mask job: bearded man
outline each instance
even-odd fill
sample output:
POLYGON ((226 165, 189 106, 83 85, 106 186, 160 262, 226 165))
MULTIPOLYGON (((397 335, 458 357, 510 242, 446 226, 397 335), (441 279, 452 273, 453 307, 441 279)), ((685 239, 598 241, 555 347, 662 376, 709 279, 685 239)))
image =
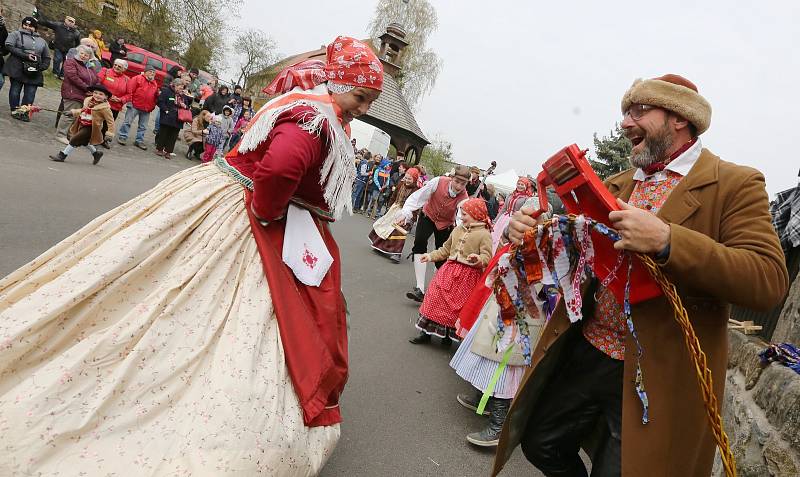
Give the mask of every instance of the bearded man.
MULTIPOLYGON (((583 320, 571 326, 562 303, 546 326, 532 356, 532 369, 525 377, 506 420, 497 452, 493 474, 497 474, 519 443, 527 459, 548 476, 587 476, 587 471, 577 452, 584 446, 592 461, 592 476, 709 476, 716 448, 692 365, 670 303, 662 296, 632 306, 632 316, 643 351, 640 361, 649 402, 649 422, 644 423, 642 406, 634 388, 637 348, 626 326, 623 310, 610 291, 594 281, 584 288, 583 320)), ((635 82, 622 98, 623 130, 634 145, 630 160, 633 167, 605 181, 622 210, 610 213, 609 219, 622 238, 614 248, 652 255, 679 292, 708 361, 717 398, 723 397, 727 356, 727 325, 730 304, 764 310, 777 305, 789 287, 784 257, 770 219, 768 198, 762 173, 724 161, 702 147, 699 136, 710 127, 711 107, 691 81, 672 74, 635 82)), ((508 232, 512 241, 519 244, 525 232, 536 224, 525 207, 515 215, 508 232)))

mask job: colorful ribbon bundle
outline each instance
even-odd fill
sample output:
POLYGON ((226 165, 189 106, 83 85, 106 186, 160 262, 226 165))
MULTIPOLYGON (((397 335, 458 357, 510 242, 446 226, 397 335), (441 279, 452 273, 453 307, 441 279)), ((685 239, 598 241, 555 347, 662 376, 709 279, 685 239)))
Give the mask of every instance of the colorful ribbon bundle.
MULTIPOLYGON (((614 241, 619 241, 619 235, 602 223, 580 215, 564 216, 556 216, 526 233, 521 246, 514 247, 500 258, 495 271, 489 276, 500 310, 497 322, 496 348, 498 352, 505 350, 503 359, 496 374, 502 373, 514 344, 518 344, 522 350, 526 365, 530 365, 532 348, 527 319, 549 319, 559 298, 559 291, 564 300, 569 319, 574 323, 583 318, 582 311, 581 285, 588 277, 593 277, 594 251, 592 239, 592 230, 614 241), (519 332, 510 336, 505 332, 513 322, 519 332)), ((640 363, 643 351, 633 324, 630 301, 630 277, 634 258, 626 252, 620 251, 615 270, 601 284, 607 286, 618 277, 617 272, 628 260, 623 308, 627 325, 637 346, 637 358, 635 388, 643 407, 642 423, 646 424, 649 420, 649 404, 640 363)), ((489 398, 494 388, 491 383, 481 402, 489 398)))

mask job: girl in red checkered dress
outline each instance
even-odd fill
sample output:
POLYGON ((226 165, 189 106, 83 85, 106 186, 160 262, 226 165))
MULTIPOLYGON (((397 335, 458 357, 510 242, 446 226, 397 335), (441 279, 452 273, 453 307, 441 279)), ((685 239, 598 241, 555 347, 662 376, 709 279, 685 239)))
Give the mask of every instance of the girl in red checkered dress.
POLYGON ((440 337, 444 346, 450 346, 453 339, 458 339, 455 330, 455 322, 470 293, 479 280, 492 255, 491 223, 485 201, 476 197, 461 204, 462 224, 455 228, 448 239, 442 247, 421 257, 422 262, 447 260, 434 277, 424 298, 415 326, 421 333, 409 341, 414 344, 429 343, 432 335, 440 337))

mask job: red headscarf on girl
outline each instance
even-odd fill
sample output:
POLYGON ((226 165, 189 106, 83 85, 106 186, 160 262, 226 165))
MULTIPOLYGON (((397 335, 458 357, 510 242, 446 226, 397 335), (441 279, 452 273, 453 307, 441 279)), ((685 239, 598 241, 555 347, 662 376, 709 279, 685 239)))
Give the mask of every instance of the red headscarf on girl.
POLYGON ((491 230, 492 226, 491 220, 488 213, 486 202, 480 198, 472 198, 465 201, 461 206, 462 211, 468 214, 477 221, 485 223, 487 228, 491 230))
POLYGON ((291 65, 280 73, 262 92, 269 94, 282 94, 298 86, 304 90, 311 89, 318 85, 327 81, 333 92, 345 92, 355 87, 363 87, 382 91, 383 75, 383 67, 380 61, 370 47, 364 42, 345 36, 338 36, 327 48, 326 62, 319 60, 307 60, 291 65))

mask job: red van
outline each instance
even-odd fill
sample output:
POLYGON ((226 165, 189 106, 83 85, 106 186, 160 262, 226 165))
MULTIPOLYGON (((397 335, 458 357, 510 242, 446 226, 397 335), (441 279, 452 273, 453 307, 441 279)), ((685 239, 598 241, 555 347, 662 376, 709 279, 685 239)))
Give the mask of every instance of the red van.
MULTIPOLYGON (((142 73, 147 65, 152 65, 156 71, 156 81, 162 86, 165 77, 174 66, 178 66, 181 71, 187 70, 183 66, 176 62, 134 45, 125 44, 128 51, 126 59, 128 63, 127 76, 132 77, 136 76, 142 73)), ((110 52, 106 51, 102 53, 102 60, 105 65, 110 66, 111 57, 110 52)))

